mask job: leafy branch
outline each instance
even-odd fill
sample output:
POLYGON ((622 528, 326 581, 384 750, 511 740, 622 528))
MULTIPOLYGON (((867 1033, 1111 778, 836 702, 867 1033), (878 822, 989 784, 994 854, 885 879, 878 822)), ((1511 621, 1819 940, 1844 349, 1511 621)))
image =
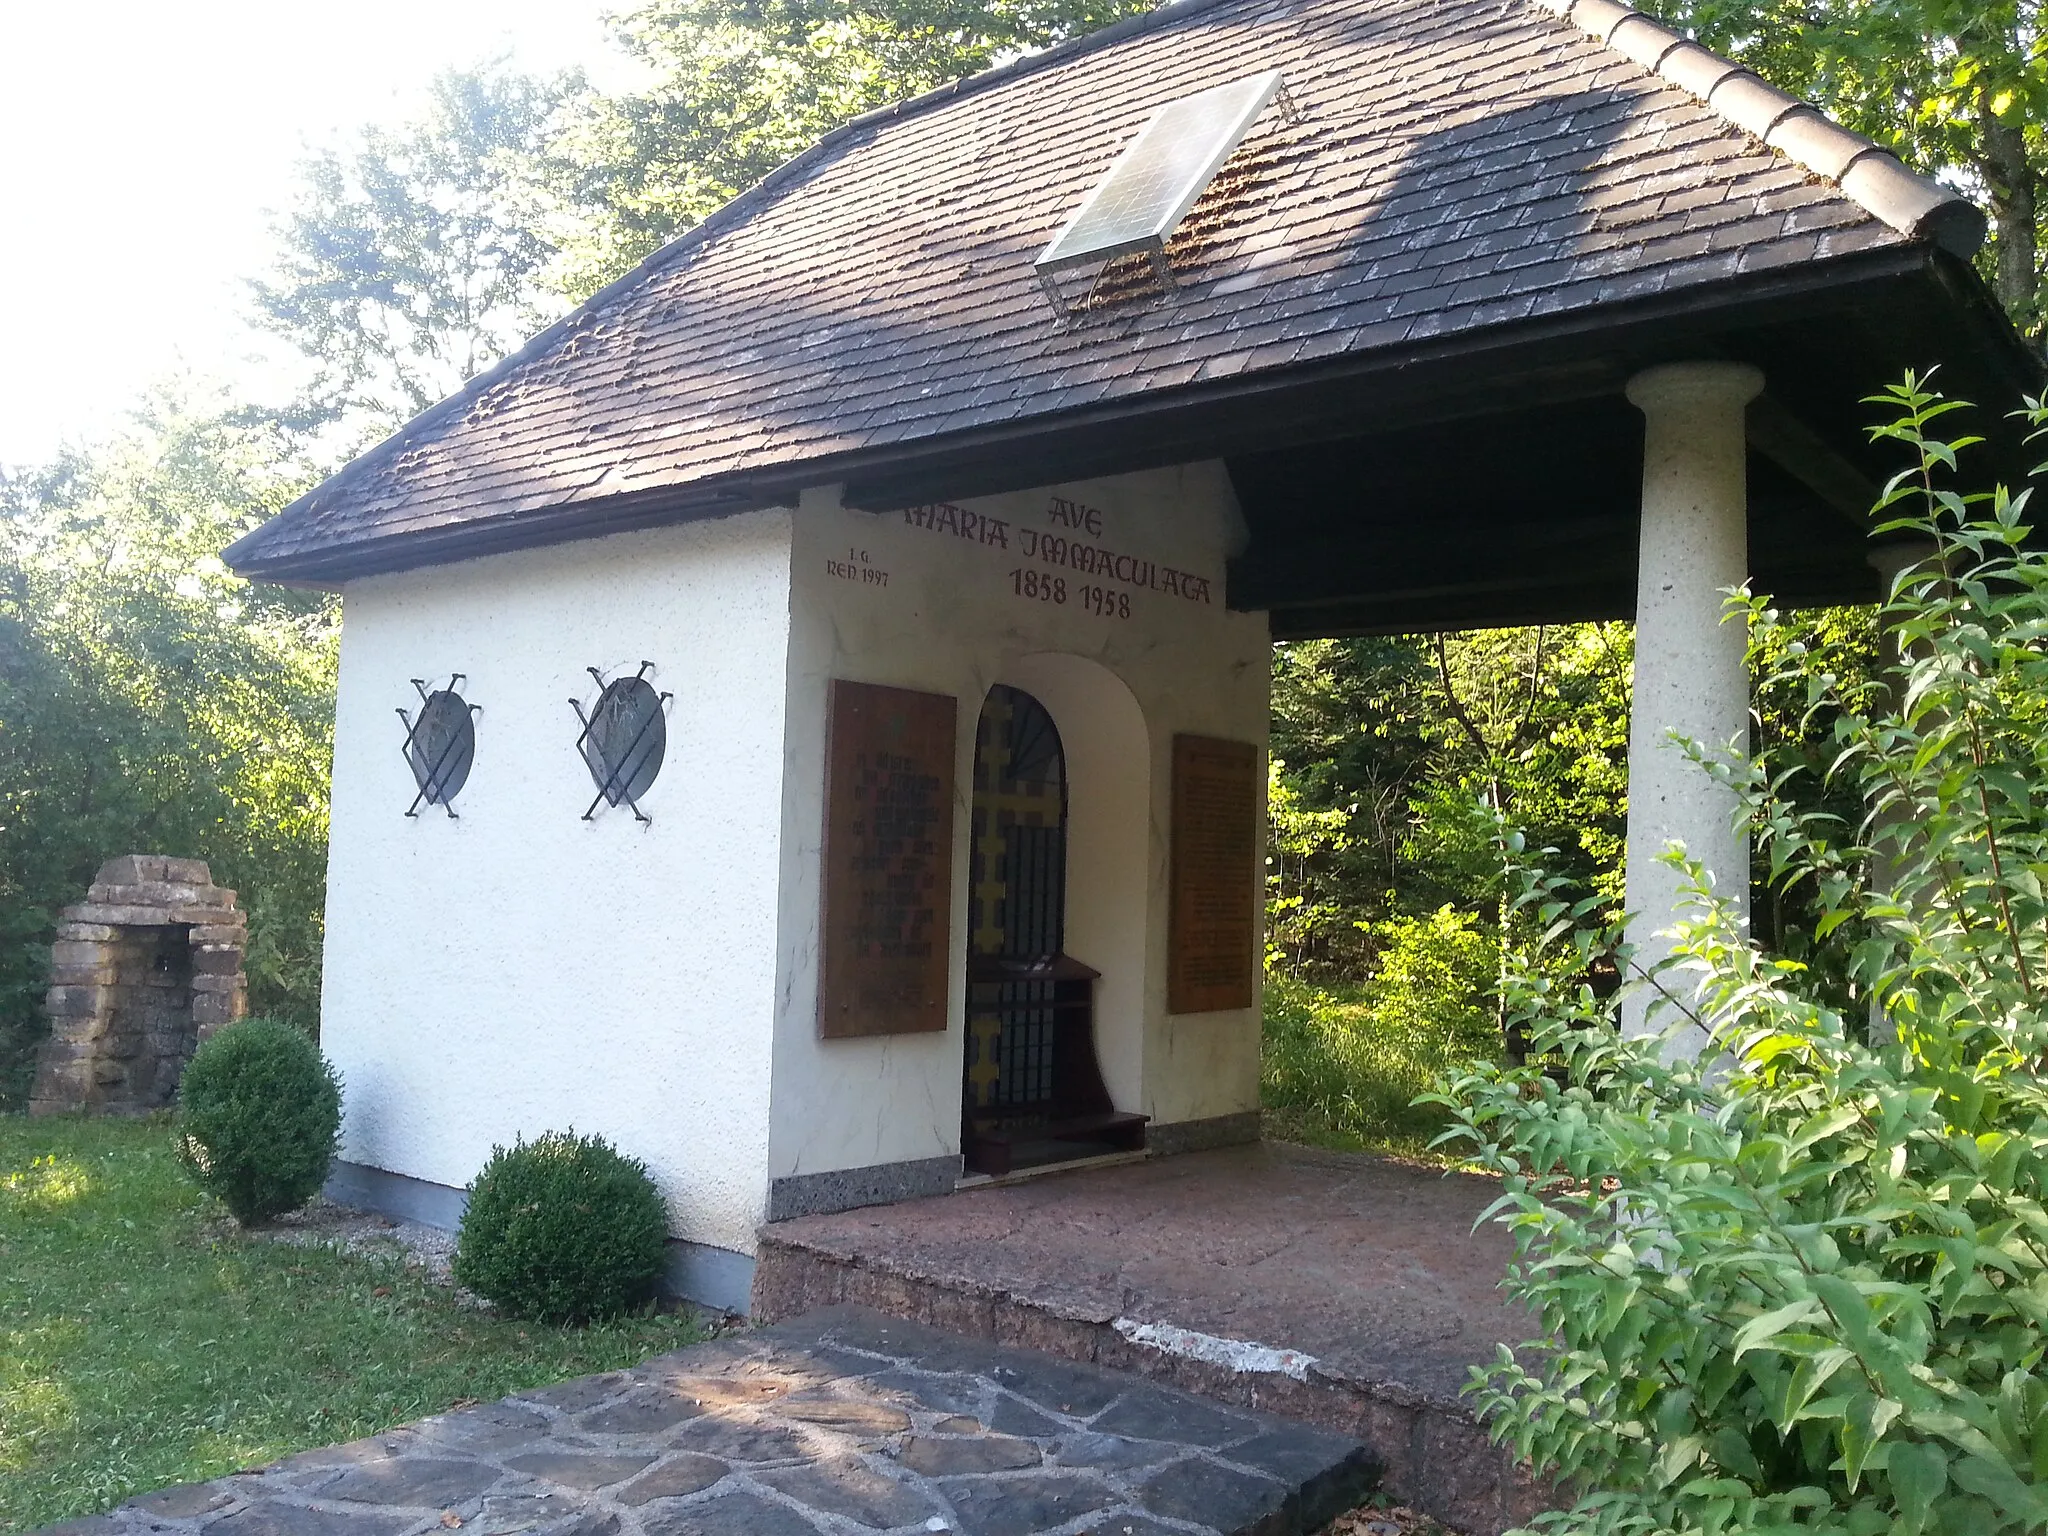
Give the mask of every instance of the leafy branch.
MULTIPOLYGON (((1577 1495, 1538 1525, 1567 1532, 2019 1533, 2048 1527, 2048 1378, 2048 1091, 2036 1071, 2048 1038, 2035 981, 2048 967, 2048 557, 2029 548, 2028 494, 1960 489, 1971 437, 1937 437, 1937 422, 1959 408, 1910 377, 1880 397, 1891 416, 1874 434, 1913 453, 1880 502, 1881 532, 1921 539, 1936 553, 1897 579, 1885 612, 1900 641, 1885 687, 1865 688, 1813 670, 1770 608, 1747 597, 1754 654, 1777 657, 1767 687, 1804 690, 1810 719, 1831 719, 1836 749, 1827 773, 1865 806, 1856 827, 1786 800, 1792 765, 1687 751, 1750 809, 1773 882, 1802 881, 1815 892, 1822 932, 1854 932, 1853 998, 1833 999, 1802 961, 1761 949, 1705 871, 1679 854, 1689 902, 1673 926, 1674 960, 1633 983, 1659 992, 1652 1017, 1709 1031, 1706 1060, 1666 1059, 1665 1041, 1622 1038, 1613 1001, 1558 979, 1622 935, 1531 861, 1517 836, 1496 822, 1526 942, 1503 965, 1503 1004, 1532 1040, 1527 1066, 1468 1070, 1434 1097, 1456 1117, 1449 1133, 1504 1177, 1495 1212, 1517 1242, 1508 1285, 1550 1332, 1475 1376, 1473 1390, 1495 1433, 1577 1495)), ((2031 400, 2025 414, 2038 430, 2048 411, 2031 400)))

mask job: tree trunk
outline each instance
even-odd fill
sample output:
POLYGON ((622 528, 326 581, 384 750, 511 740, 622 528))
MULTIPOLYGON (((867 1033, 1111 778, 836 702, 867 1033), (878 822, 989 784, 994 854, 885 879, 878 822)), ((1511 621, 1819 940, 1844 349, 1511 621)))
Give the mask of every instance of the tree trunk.
POLYGON ((1996 227, 1994 289, 2001 302, 2024 330, 2034 331, 2040 323, 2037 274, 2039 186, 2040 178, 2027 153, 2023 118, 2003 119, 1991 110, 1988 92, 1982 106, 1984 129, 1983 168, 1996 227))

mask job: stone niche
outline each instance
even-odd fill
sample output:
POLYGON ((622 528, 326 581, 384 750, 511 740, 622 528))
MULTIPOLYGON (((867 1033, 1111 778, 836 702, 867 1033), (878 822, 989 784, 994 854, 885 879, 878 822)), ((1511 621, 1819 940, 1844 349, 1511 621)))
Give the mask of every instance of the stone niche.
POLYGON ((203 860, 132 854, 105 863, 82 903, 63 909, 57 925, 46 1005, 51 1034, 41 1048, 29 1107, 32 1115, 82 1110, 139 1113, 171 1104, 184 1068, 199 1041, 246 1012, 246 917, 236 907, 236 892, 215 886, 203 860))

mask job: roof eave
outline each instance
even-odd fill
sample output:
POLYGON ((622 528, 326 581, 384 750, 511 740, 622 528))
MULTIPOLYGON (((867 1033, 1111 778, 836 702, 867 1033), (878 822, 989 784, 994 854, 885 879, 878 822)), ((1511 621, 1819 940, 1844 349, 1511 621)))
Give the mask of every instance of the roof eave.
MULTIPOLYGON (((1633 346, 1652 349, 1660 332, 1782 306, 1795 310, 1817 293, 1920 277, 1935 285, 1986 340, 2015 384, 2034 391, 2043 387, 2042 359, 2026 346, 1969 266, 1928 242, 1914 242, 1650 297, 1434 339, 1419 346, 1354 353, 958 432, 594 501, 571 503, 267 559, 256 553, 233 564, 247 578, 337 587, 361 577, 776 506, 791 506, 805 487, 849 482, 856 505, 904 505, 931 495, 966 496, 1022 487, 979 481, 969 465, 1046 463, 1041 447, 1056 440, 1110 439, 1183 416, 1235 413, 1247 403, 1274 400, 1317 386, 1399 376, 1404 394, 1413 394, 1423 372, 1508 353, 1534 355, 1612 334, 1639 337, 1633 346)), ((1061 479, 1213 456, 1221 449, 1196 450, 1213 435, 1205 425, 1180 446, 1169 434, 1148 462, 1103 462, 1061 479)), ((1416 393, 1414 410, 1429 410, 1429 401, 1416 393)))

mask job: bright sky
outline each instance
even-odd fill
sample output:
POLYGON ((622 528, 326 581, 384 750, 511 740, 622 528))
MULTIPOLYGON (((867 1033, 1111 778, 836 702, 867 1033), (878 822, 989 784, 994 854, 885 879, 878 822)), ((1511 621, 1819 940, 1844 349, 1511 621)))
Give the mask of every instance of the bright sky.
POLYGON ((404 119, 435 72, 503 55, 538 73, 580 64, 602 82, 617 66, 599 17, 619 0, 107 0, 91 5, 54 0, 0 0, 0 291, 8 310, 0 356, 0 464, 40 461, 64 441, 84 442, 111 429, 151 381, 181 369, 254 385, 265 376, 256 353, 277 346, 240 324, 242 280, 266 266, 268 212, 288 203, 295 161, 307 144, 323 144, 365 122, 404 119))

